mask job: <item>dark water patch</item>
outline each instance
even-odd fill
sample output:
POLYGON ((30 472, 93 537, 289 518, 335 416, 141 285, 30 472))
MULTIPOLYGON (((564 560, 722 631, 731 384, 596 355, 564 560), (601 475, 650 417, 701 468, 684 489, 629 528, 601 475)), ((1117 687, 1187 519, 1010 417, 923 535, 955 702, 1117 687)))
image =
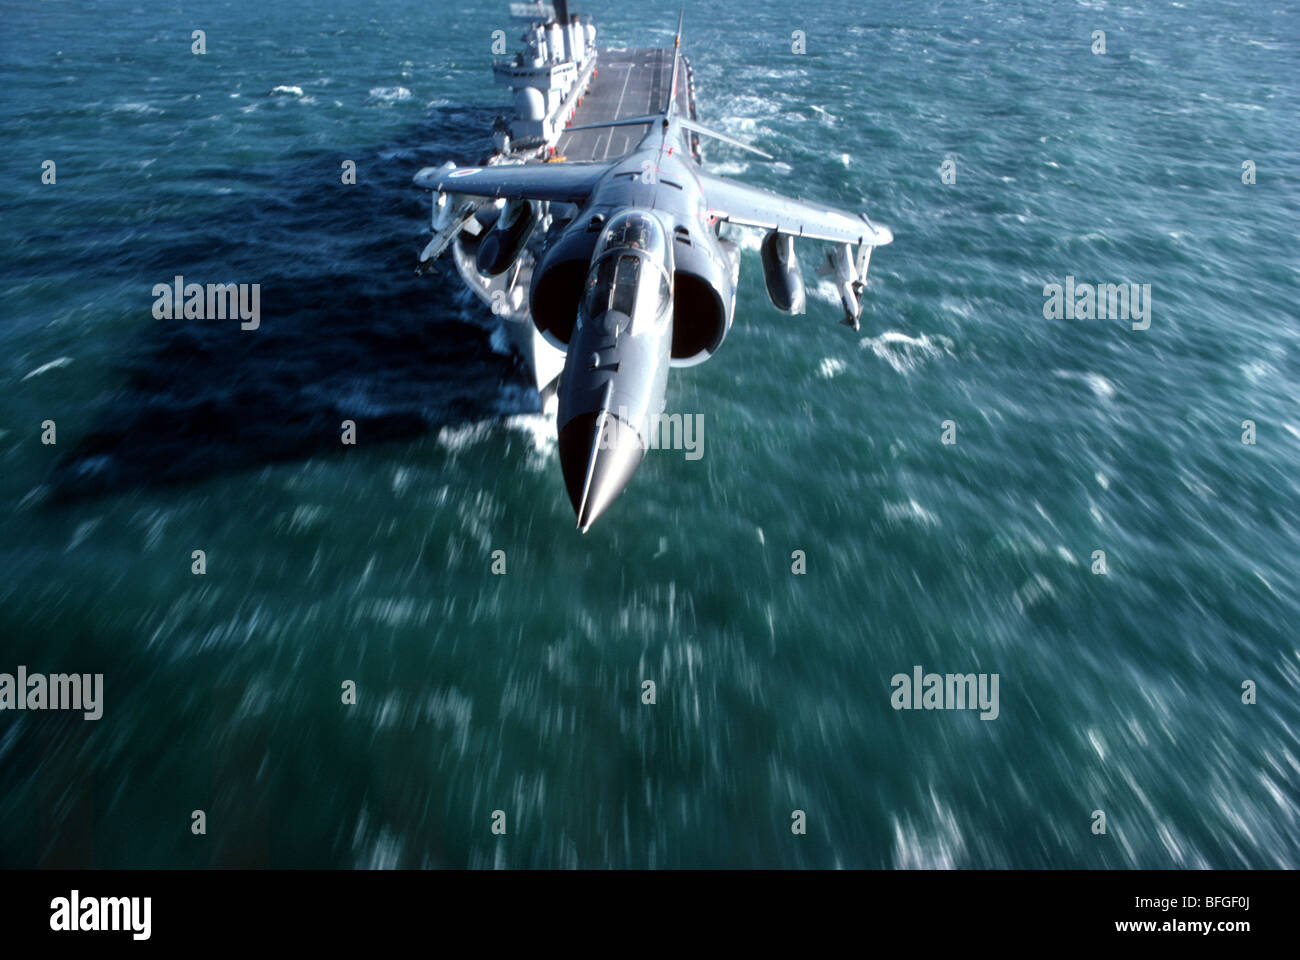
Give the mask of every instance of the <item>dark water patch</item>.
MULTIPOLYGON (((192 220, 159 224, 99 266, 108 274, 137 276, 141 289, 182 275, 187 282, 260 283, 260 327, 242 331, 239 319, 151 319, 122 364, 123 385, 99 413, 98 424, 57 466, 51 479, 55 501, 101 495, 140 485, 192 482, 218 474, 340 450, 341 423, 352 419, 365 442, 410 439, 437 427, 480 420, 503 412, 501 384, 525 382, 517 361, 494 350, 478 302, 466 298, 453 268, 446 263, 421 278, 413 270, 428 199, 411 181, 420 159, 359 164, 361 187, 340 185, 334 153, 288 156, 278 168, 206 170, 259 187, 267 203, 234 202, 207 216, 212 227, 196 236, 192 220)), ((409 134, 414 141, 448 143, 448 156, 469 163, 481 149, 481 126, 449 122, 446 109, 409 134)))

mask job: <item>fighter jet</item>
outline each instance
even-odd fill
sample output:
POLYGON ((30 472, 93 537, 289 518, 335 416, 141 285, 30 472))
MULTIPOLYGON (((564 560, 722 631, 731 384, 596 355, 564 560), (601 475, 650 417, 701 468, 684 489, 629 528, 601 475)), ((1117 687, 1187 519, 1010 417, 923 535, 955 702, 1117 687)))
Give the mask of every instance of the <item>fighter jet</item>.
POLYGON ((566 354, 558 389, 558 449, 566 488, 583 534, 620 494, 643 459, 664 403, 669 368, 699 364, 717 352, 732 324, 741 256, 736 244, 720 235, 721 223, 768 230, 761 251, 767 290, 773 305, 787 313, 804 312, 803 278, 794 253, 794 239, 820 241, 825 245, 824 271, 835 278, 847 325, 859 330, 860 300, 872 248, 892 242, 892 231, 861 215, 759 189, 707 173, 697 163, 689 142, 693 134, 716 138, 772 159, 768 154, 683 116, 677 108, 682 21, 678 19, 668 100, 662 113, 574 127, 570 130, 649 124, 649 130, 630 153, 608 162, 525 163, 459 168, 450 163, 420 171, 414 182, 440 194, 508 201, 496 224, 478 245, 478 267, 486 276, 508 270, 532 232, 541 205, 576 204, 577 214, 548 246, 533 272, 529 300, 533 323, 545 340, 566 354))

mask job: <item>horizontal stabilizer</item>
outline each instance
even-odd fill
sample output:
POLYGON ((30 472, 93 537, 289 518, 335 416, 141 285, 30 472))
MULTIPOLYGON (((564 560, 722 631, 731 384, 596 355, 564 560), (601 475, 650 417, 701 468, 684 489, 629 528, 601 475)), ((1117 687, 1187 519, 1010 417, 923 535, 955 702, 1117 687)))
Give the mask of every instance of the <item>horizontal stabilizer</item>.
POLYGON ((681 126, 696 133, 726 142, 752 152, 767 159, 774 159, 771 155, 751 145, 705 126, 694 121, 679 117, 678 121, 681 126))

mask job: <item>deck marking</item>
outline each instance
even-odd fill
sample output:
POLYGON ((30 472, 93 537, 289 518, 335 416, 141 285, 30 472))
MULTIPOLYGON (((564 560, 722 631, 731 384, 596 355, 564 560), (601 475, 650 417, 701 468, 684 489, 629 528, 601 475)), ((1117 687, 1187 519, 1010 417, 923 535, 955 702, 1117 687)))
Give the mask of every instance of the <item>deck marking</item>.
POLYGON ((614 117, 616 119, 622 118, 622 106, 632 69, 631 65, 629 65, 625 76, 625 80, 615 112, 614 117))

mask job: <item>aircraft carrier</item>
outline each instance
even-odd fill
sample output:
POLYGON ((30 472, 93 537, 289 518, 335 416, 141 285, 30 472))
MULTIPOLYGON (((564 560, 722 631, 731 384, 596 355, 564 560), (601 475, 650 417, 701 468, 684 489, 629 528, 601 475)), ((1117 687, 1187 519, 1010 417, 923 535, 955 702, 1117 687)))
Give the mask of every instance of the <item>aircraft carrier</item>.
MULTIPOLYGON (((481 165, 611 160, 630 152, 647 132, 648 124, 568 131, 570 127, 659 113, 666 105, 672 78, 673 50, 660 48, 597 49, 595 25, 568 10, 567 0, 553 3, 511 3, 511 21, 522 28, 522 47, 513 58, 492 63, 494 81, 513 90, 513 115, 498 117, 491 132, 493 148, 481 165)), ((477 267, 479 241, 506 210, 506 202, 436 195, 433 199, 432 238, 419 257, 422 270, 450 246, 456 268, 465 284, 503 321, 511 343, 521 356, 547 406, 552 403, 565 356, 538 333, 531 319, 528 296, 533 269, 553 237, 558 237, 578 210, 571 204, 539 203, 528 240, 517 261, 500 276, 482 276, 477 267)), ((684 55, 677 93, 679 112, 693 120, 696 116, 693 74, 684 55)), ((692 150, 700 160, 699 137, 692 136, 692 150)))

